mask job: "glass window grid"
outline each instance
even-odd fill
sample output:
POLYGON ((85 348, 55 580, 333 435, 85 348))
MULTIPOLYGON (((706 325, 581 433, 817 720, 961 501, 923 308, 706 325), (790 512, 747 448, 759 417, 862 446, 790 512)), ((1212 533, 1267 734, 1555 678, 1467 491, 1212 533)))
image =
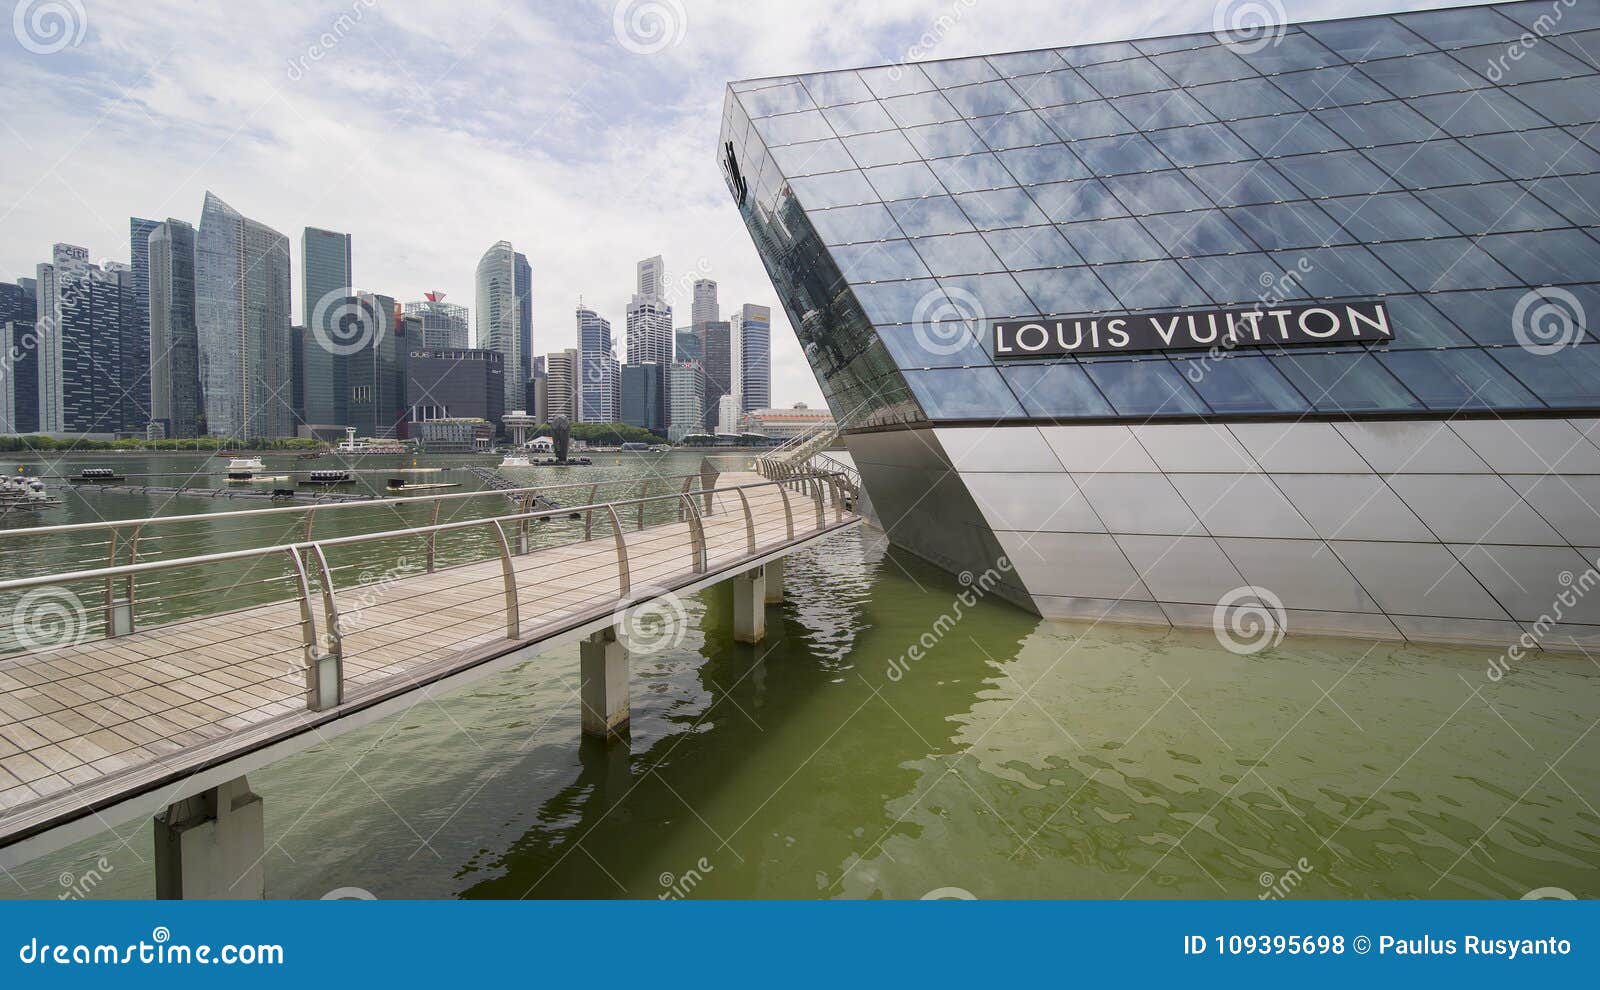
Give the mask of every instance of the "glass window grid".
MULTIPOLYGON (((1188 355, 1178 354, 1173 354, 1173 359, 1180 361, 1187 359, 1192 359, 1192 353, 1188 355)), ((1495 347, 1487 347, 1483 348, 1477 348, 1487 354, 1491 354, 1496 350, 1504 350, 1503 347, 1493 348, 1495 347)), ((1524 180, 1522 184, 1524 188, 1534 186, 1534 182, 1524 180)), ((1508 379, 1510 381, 1517 381, 1515 374, 1511 373, 1508 379)), ((1501 366, 1506 368, 1509 374, 1510 369, 1504 362, 1500 362, 1501 366)), ((1583 172, 1585 173, 1576 173, 1582 177, 1593 173, 1583 172)), ((1062 142, 1070 147, 1072 142, 1062 142)), ((1448 188, 1448 186, 1440 186, 1432 188, 1448 188)), ((1242 159, 1239 161, 1249 161, 1249 159, 1242 159)), ((1469 185, 1472 183, 1463 183, 1463 185, 1469 185)), ((1542 204, 1542 200, 1535 200, 1542 204)), ((1499 90, 1496 92, 1504 92, 1504 90, 1499 90)), ((1006 73, 1000 73, 1003 77, 1006 73)), ((1175 128, 1167 130, 1177 130, 1175 128)), ((1091 268, 1096 266, 1086 266, 1091 268)), ((1592 238, 1592 235, 1586 235, 1592 238)), ((1431 293, 1437 295, 1440 293, 1431 293)), ((1393 146, 1384 146, 1387 147, 1395 147, 1393 146)), ((1538 228, 1541 229, 1549 229, 1547 228, 1538 228)), ((1382 350, 1388 350, 1387 348, 1382 350)), ((1394 348, 1397 350, 1400 348, 1394 348)))

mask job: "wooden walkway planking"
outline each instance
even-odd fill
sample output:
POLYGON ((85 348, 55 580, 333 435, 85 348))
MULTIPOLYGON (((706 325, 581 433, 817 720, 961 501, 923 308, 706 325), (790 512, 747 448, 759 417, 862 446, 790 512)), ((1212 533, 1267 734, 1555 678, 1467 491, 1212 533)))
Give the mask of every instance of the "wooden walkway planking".
MULTIPOLYGON (((307 714, 333 715, 368 696, 391 693, 458 660, 464 667, 548 636, 580 619, 621 604, 614 537, 604 512, 595 512, 594 538, 513 556, 521 635, 508 640, 502 562, 498 557, 371 585, 338 589, 346 702, 331 713, 307 713, 300 603, 295 599, 46 651, 0 658, 0 846, 25 827, 70 812, 74 805, 215 762, 236 739, 242 748, 307 722, 307 714)), ((746 517, 737 493, 722 491, 693 497, 702 515, 708 563, 704 575, 694 571, 691 524, 682 520, 633 530, 623 521, 633 599, 734 568, 751 557, 746 517)), ((780 489, 771 486, 748 491, 758 555, 791 543, 780 489)), ((820 528, 811 496, 788 492, 795 541, 855 522, 829 504, 820 528)), ((754 474, 730 473, 719 478, 720 487, 765 481, 754 474)))

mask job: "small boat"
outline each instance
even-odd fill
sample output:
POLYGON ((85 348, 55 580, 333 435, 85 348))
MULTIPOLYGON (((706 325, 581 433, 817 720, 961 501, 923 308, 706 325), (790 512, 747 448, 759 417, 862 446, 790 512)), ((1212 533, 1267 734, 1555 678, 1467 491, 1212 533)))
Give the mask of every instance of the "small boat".
POLYGON ((352 479, 351 472, 343 470, 330 469, 312 471, 298 483, 302 486, 325 486, 349 483, 352 479))
POLYGON ((79 480, 86 482, 112 482, 124 480, 124 476, 116 474, 114 470, 109 468, 85 468, 80 473, 79 480))
POLYGON ((499 466, 502 468, 526 468, 534 466, 529 458, 526 454, 508 453, 503 458, 499 466))
POLYGON ((258 457, 237 457, 231 459, 227 466, 227 476, 230 481, 250 481, 256 473, 265 469, 264 462, 258 457))

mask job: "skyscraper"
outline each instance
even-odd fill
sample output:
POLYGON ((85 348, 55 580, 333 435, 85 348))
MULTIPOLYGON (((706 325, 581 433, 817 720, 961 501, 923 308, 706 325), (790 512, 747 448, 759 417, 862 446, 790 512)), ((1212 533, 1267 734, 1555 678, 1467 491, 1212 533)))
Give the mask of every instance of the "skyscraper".
POLYGON ((130 266, 110 262, 103 268, 89 262, 86 248, 57 243, 53 249, 51 263, 39 265, 36 328, 41 351, 38 372, 41 432, 113 436, 122 429, 123 371, 122 351, 124 321, 132 317, 132 278, 130 266))
POLYGON ((704 396, 706 389, 704 369, 698 361, 679 361, 672 365, 668 374, 668 390, 670 409, 669 439, 676 443, 686 436, 705 432, 704 396))
POLYGON ((406 415, 404 359, 407 355, 398 334, 396 306, 392 297, 360 291, 356 297, 364 338, 363 346, 348 355, 349 415, 345 425, 354 426, 359 436, 395 438, 406 415))
POLYGON ((196 316, 202 390, 207 433, 239 439, 278 438, 292 435, 291 269, 288 237, 244 216, 207 191, 196 241, 196 316))
POLYGON ((638 261, 636 268, 636 291, 639 295, 651 297, 664 297, 666 293, 665 288, 665 272, 663 258, 659 255, 638 261))
POLYGON ((635 295, 628 306, 626 320, 626 350, 628 362, 634 364, 647 362, 670 363, 673 353, 672 307, 660 298, 635 295))
POLYGON ((665 435, 667 413, 666 396, 665 365, 653 361, 636 364, 630 363, 622 367, 620 422, 642 428, 665 435))
POLYGON ((755 409, 766 408, 771 405, 771 307, 745 303, 741 308, 738 338, 740 371, 738 392, 741 400, 741 411, 748 412, 755 409))
POLYGON ((0 360, 5 364, 0 369, 0 434, 38 433, 38 365, 39 347, 35 327, 37 316, 36 279, 24 278, 14 283, 0 283, 0 360))
POLYGON ((427 291, 423 300, 405 303, 403 309, 406 315, 417 315, 421 316, 423 337, 420 342, 409 342, 408 346, 415 348, 423 347, 435 350, 461 350, 470 347, 467 307, 444 301, 445 293, 436 291, 427 291))
POLYGON ((697 326, 709 322, 720 321, 720 309, 718 301, 718 283, 713 279, 702 278, 694 281, 691 314, 691 324, 697 326))
POLYGON ((354 319, 352 247, 350 234, 306 227, 302 235, 302 312, 309 335, 304 339, 303 372, 304 416, 308 424, 343 427, 351 424, 349 366, 351 350, 362 346, 360 321, 354 319))
POLYGON ((567 349, 552 353, 546 354, 547 395, 545 423, 557 415, 564 415, 572 422, 578 422, 577 393, 575 386, 578 380, 580 357, 578 349, 567 349))
POLYGON ((150 233, 160 225, 158 221, 131 217, 130 222, 130 258, 131 280, 128 317, 123 321, 121 348, 123 393, 121 405, 122 430, 131 432, 143 430, 151 416, 149 295, 150 279, 148 244, 150 233))
POLYGON ((533 369, 531 283, 531 267, 524 253, 516 252, 514 256, 514 288, 517 304, 518 336, 521 360, 520 375, 525 384, 533 378, 533 369))
POLYGON ((198 436, 200 405, 195 283, 195 230, 189 223, 171 218, 157 225, 147 237, 151 419, 160 422, 166 437, 189 438, 198 436))
POLYGON ((701 362, 705 373, 705 388, 703 406, 705 419, 704 426, 709 430, 715 428, 718 403, 722 396, 732 394, 731 357, 731 328, 728 322, 709 322, 698 329, 702 350, 701 362))
POLYGON ((504 371, 503 382, 505 393, 503 407, 506 412, 525 410, 525 379, 520 371, 524 366, 522 355, 521 305, 517 296, 517 255, 509 241, 501 240, 491 246, 481 258, 476 270, 476 344, 478 348, 494 350, 502 355, 504 371))
POLYGON ((675 361, 693 361, 700 362, 703 358, 703 346, 699 331, 693 327, 677 329, 675 333, 675 361))
POLYGON ((609 321, 580 304, 576 311, 576 324, 579 352, 578 412, 580 420, 586 422, 617 422, 618 412, 616 407, 617 369, 609 321))

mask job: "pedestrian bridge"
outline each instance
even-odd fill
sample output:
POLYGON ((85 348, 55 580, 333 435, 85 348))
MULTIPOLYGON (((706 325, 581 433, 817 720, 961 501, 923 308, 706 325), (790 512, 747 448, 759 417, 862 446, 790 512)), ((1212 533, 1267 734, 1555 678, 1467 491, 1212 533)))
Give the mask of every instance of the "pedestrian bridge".
POLYGON ((782 598, 781 558, 857 522, 854 482, 836 471, 794 471, 775 481, 749 472, 719 473, 708 462, 697 475, 169 517, 0 531, 0 550, 42 572, 0 582, 0 614, 13 616, 9 656, 0 656, 0 866, 14 865, 137 817, 156 815, 158 896, 261 896, 261 802, 244 781, 245 772, 518 662, 555 643, 580 640, 582 720, 585 733, 611 738, 626 731, 628 619, 644 605, 731 579, 735 582, 734 639, 754 643, 764 636, 764 605, 782 598), (58 553, 24 553, 51 540, 106 553, 98 567, 62 569, 58 553), (231 533, 230 544, 189 553, 195 528, 231 533), (377 530, 316 538, 315 526, 348 531, 354 519, 377 521, 377 530), (222 611, 241 588, 255 589, 260 603, 222 611), (420 516, 428 522, 384 528, 385 522, 420 516))

